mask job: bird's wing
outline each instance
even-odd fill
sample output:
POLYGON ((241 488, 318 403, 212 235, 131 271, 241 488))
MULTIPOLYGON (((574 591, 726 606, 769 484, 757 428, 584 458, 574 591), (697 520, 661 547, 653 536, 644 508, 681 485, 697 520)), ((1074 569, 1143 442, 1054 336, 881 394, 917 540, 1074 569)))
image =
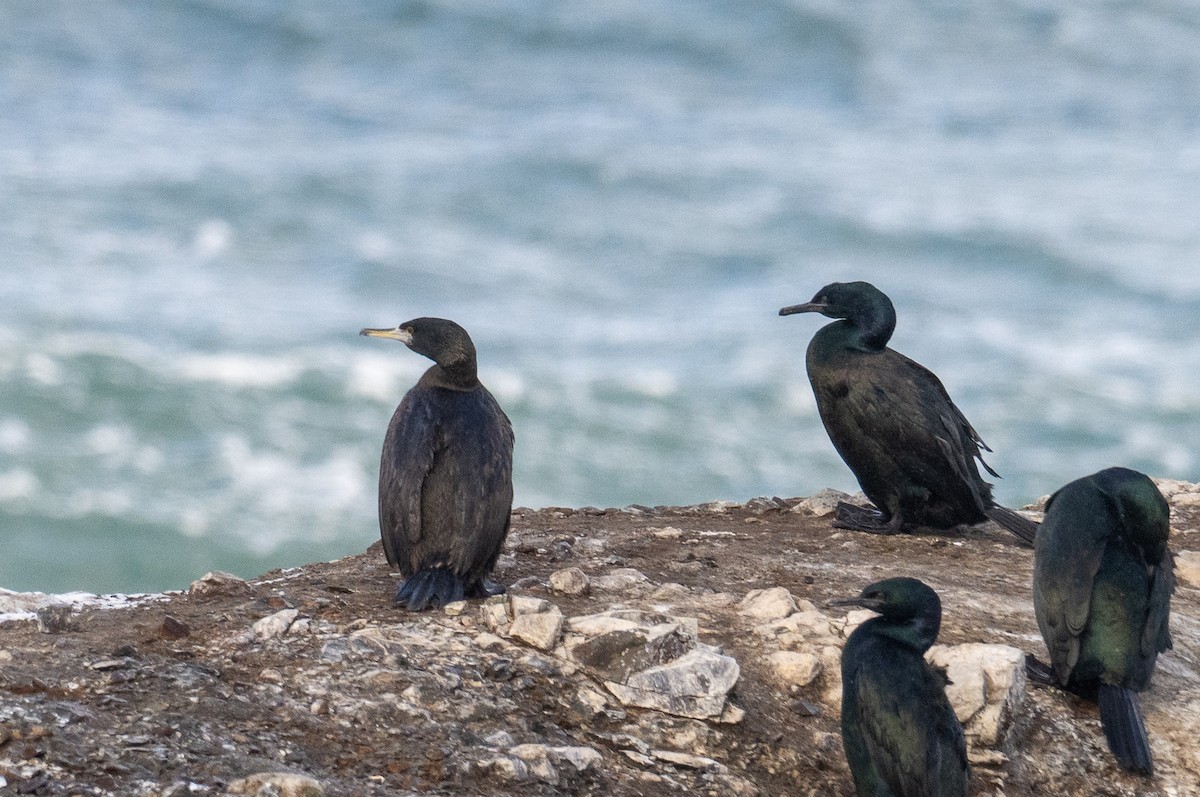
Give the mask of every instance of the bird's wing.
POLYGON ((965 738, 943 691, 944 680, 935 682, 936 677, 921 658, 896 657, 886 671, 864 668, 858 675, 858 720, 871 757, 882 777, 899 797, 921 797, 955 793, 952 783, 965 782, 967 767, 965 738))
MULTIPOLYGON (((955 456, 955 461, 960 464, 965 479, 972 461, 977 459, 992 476, 999 478, 998 474, 983 460, 982 451, 992 452, 981 438, 962 412, 954 403, 939 378, 931 371, 915 361, 897 353, 897 357, 904 363, 914 382, 927 387, 941 400, 922 403, 930 414, 928 421, 936 420, 937 426, 931 424, 931 428, 940 427, 946 434, 955 456)), ((978 479, 977 471, 969 475, 978 479)))
POLYGON ((1172 648, 1172 641, 1169 629, 1169 619, 1170 599, 1176 584, 1173 569, 1173 558, 1170 550, 1165 550, 1161 562, 1152 569, 1152 579, 1148 603, 1149 610, 1141 641, 1141 651, 1143 656, 1150 657, 1163 650, 1172 648))
POLYGON ((460 477, 454 504, 456 549, 450 555, 460 573, 484 564, 489 570, 492 564, 476 561, 479 555, 491 556, 498 553, 508 530, 513 496, 512 479, 512 457, 514 438, 511 423, 490 392, 481 386, 478 390, 478 405, 472 414, 474 420, 465 427, 456 426, 448 432, 445 442, 448 461, 452 459, 460 477))
POLYGON ((1072 490, 1068 493, 1060 490, 1046 503, 1047 514, 1035 542, 1034 602, 1039 625, 1050 653, 1051 661, 1060 679, 1065 683, 1078 660, 1080 649, 1079 638, 1085 629, 1090 613, 1094 581, 1102 563, 1110 529, 1106 507, 1094 508, 1081 502, 1089 501, 1097 496, 1072 490), (1051 507, 1068 500, 1073 505, 1060 507, 1062 511, 1052 512, 1051 507))
POLYGON ((433 406, 424 388, 418 386, 409 391, 397 408, 388 427, 381 458, 379 485, 379 516, 382 540, 388 562, 394 566, 413 567, 406 561, 408 552, 422 539, 422 492, 425 480, 432 469, 439 443, 439 430, 433 406))

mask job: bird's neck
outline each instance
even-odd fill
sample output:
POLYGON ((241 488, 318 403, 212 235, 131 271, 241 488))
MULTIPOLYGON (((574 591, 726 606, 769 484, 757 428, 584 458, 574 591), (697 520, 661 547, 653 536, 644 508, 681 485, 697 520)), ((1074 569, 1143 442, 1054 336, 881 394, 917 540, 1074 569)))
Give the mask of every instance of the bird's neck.
POLYGON ((938 619, 923 616, 919 616, 903 621, 890 621, 881 617, 873 618, 864 624, 872 634, 888 638, 922 654, 930 648, 937 639, 940 623, 938 619))
POLYGON ((823 358, 835 356, 844 350, 871 353, 883 351, 891 336, 894 325, 880 325, 865 327, 856 322, 848 320, 839 320, 820 328, 811 341, 812 351, 823 358))
POLYGON ((464 391, 473 389, 479 385, 476 364, 472 361, 459 361, 443 364, 436 364, 428 369, 420 380, 427 385, 448 389, 464 391))

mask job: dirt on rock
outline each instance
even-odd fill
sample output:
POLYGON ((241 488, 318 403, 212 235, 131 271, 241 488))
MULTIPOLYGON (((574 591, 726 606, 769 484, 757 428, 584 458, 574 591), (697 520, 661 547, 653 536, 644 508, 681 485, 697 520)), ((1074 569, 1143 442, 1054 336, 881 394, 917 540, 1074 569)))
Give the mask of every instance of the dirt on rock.
MULTIPOLYGON (((479 602, 413 615, 390 607, 397 579, 376 545, 362 554, 242 581, 213 579, 129 608, 80 610, 48 634, 32 619, 0 623, 0 793, 48 795, 220 795, 257 773, 296 773, 312 778, 327 795, 852 795, 839 734, 834 661, 806 686, 781 683, 766 658, 781 646, 738 609, 748 591, 779 587, 837 619, 827 600, 855 595, 866 583, 893 575, 916 576, 936 588, 944 604, 941 643, 991 642, 1045 657, 1030 598, 1032 552, 994 524, 944 534, 880 536, 831 529, 830 518, 795 511, 800 499, 754 499, 746 503, 656 508, 515 510, 511 534, 497 573, 513 594, 545 599, 568 619, 624 608, 694 619, 699 641, 735 658, 741 671, 724 716, 704 720, 621 704, 594 672, 562 655, 562 646, 538 649, 487 626, 479 602), (552 590, 550 574, 576 567, 595 582, 575 595, 552 590), (643 573, 639 579, 596 581, 609 573, 643 573)), ((1164 653, 1142 704, 1157 766, 1152 780, 1122 773, 1106 751, 1095 706, 1060 692, 1030 686, 1005 738, 994 750, 973 750, 973 795, 1200 795, 1200 589, 1182 579, 1173 600, 1174 650, 1164 653)), ((1174 505, 1172 549, 1200 550, 1200 506, 1174 505)))

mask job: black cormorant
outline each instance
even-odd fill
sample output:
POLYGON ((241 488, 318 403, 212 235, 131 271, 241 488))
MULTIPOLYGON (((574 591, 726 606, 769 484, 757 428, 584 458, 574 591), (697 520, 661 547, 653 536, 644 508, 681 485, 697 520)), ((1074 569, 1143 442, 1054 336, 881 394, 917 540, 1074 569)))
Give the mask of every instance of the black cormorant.
POLYGON ((1147 688, 1159 652, 1172 646, 1168 625, 1171 595, 1175 585, 1171 553, 1168 548, 1169 506, 1153 482, 1145 474, 1116 466, 1066 484, 1051 497, 1035 543, 1033 597, 1037 621, 1050 654, 1051 669, 1031 661, 1031 673, 1099 703, 1101 721, 1110 748, 1122 768, 1148 775, 1152 773, 1151 755, 1136 693, 1147 688))
POLYGON ((435 362, 401 401, 389 424, 382 452, 379 482, 379 521, 386 558, 405 578, 395 595, 395 604, 415 611, 469 597, 480 597, 504 591, 487 579, 496 562, 509 528, 512 499, 512 455, 514 438, 511 423, 490 392, 477 379, 476 349, 466 331, 452 320, 419 317, 391 329, 361 329, 361 335, 398 340, 435 362))
POLYGON ((922 581, 903 577, 884 580, 866 587, 859 597, 831 602, 835 605, 864 607, 881 614, 864 622, 850 635, 841 657, 842 687, 841 727, 845 752, 858 797, 965 797, 970 773, 963 730, 945 694, 946 674, 928 664, 923 656, 936 640, 940 626, 941 606, 937 593, 922 581))
POLYGON ((840 503, 835 526, 879 533, 895 533, 919 526, 947 529, 962 524, 978 524, 990 517, 1030 545, 1036 533, 1036 523, 992 501, 991 486, 980 477, 976 459, 994 476, 999 476, 982 460, 981 449, 990 451, 948 395, 940 380, 929 370, 886 346, 897 321, 891 299, 868 282, 827 284, 810 302, 780 309, 780 315, 813 312, 837 319, 816 332, 807 349, 806 366, 821 418, 833 444, 879 512, 840 503))

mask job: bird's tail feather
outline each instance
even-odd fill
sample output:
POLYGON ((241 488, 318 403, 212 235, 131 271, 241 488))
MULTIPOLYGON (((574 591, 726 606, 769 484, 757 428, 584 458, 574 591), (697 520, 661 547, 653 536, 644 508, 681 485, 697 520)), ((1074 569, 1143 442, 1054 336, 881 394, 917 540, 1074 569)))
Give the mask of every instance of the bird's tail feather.
POLYGON ((438 567, 418 571, 401 583, 395 596, 394 602, 396 606, 413 611, 421 611, 431 606, 438 607, 464 599, 465 588, 461 577, 444 567, 438 567))
POLYGON ((1126 770, 1140 773, 1148 776, 1152 774, 1152 758, 1136 692, 1124 687, 1103 684, 1099 687, 1098 698, 1102 726, 1110 749, 1121 767, 1126 770))
POLYGON ((1028 545, 1032 546, 1036 536, 1039 524, 1012 510, 999 505, 994 505, 986 510, 986 515, 991 519, 1015 535, 1028 545))

